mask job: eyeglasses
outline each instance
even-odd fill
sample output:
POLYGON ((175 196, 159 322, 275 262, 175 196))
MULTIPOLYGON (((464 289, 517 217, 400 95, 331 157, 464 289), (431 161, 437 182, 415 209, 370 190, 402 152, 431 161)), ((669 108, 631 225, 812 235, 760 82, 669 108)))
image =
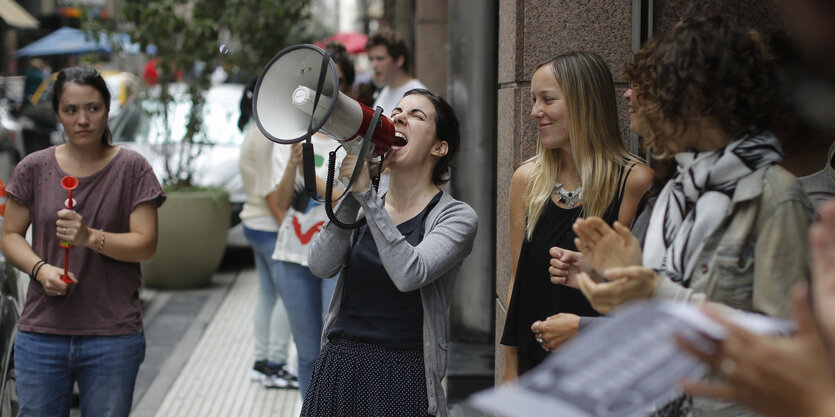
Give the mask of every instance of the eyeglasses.
POLYGON ((638 89, 638 85, 634 80, 630 80, 628 84, 628 88, 632 90, 636 90, 638 89))

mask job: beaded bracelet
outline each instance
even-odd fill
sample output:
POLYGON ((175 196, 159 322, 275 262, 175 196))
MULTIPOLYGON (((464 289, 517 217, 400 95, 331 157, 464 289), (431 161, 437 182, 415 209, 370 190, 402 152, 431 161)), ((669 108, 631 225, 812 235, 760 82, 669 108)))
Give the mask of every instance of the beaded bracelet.
POLYGON ((31 270, 29 275, 32 279, 36 279, 37 270, 39 270, 42 265, 46 263, 46 261, 42 260, 40 260, 33 265, 32 270, 31 270))
POLYGON ((101 231, 101 237, 100 244, 97 250, 97 253, 101 253, 103 249, 105 242, 105 233, 102 229, 101 231))

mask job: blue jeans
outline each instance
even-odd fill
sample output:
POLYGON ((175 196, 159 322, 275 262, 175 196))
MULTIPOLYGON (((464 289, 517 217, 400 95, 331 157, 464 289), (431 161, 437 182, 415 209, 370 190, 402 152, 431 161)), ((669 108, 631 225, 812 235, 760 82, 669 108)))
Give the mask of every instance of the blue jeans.
POLYGON ((276 278, 275 261, 272 256, 276 242, 277 232, 262 231, 248 228, 243 226, 245 236, 252 246, 259 283, 259 291, 254 314, 254 355, 256 360, 267 360, 277 363, 286 363, 288 346, 290 334, 290 323, 284 305, 278 292, 276 278))
POLYGON ((70 336, 35 333, 20 331, 16 337, 14 349, 16 384, 21 417, 69 416, 74 381, 78 383, 81 412, 84 417, 103 416, 116 416, 127 417, 131 409, 137 373, 145 355, 145 343, 144 330, 132 334, 113 336, 70 336))
POLYGON ((312 274, 308 267, 290 262, 277 261, 276 272, 279 292, 285 304, 298 354, 298 373, 301 397, 304 398, 312 375, 314 362, 319 353, 324 321, 337 279, 322 279, 312 274))

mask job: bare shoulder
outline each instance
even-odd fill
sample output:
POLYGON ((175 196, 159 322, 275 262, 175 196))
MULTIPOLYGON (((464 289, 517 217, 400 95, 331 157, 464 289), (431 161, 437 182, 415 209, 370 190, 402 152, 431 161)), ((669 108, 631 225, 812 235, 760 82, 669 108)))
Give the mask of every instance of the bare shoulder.
POLYGON ((522 185, 526 186, 533 170, 534 164, 532 161, 527 161, 517 168, 514 172, 512 180, 511 187, 513 188, 514 185, 522 185))
POLYGON ((625 193, 631 195, 636 195, 641 196, 647 191, 652 183, 655 174, 654 170, 645 164, 638 161, 630 161, 629 165, 635 164, 631 171, 631 172, 627 179, 625 186, 625 193))
POLYGON ((510 210, 509 214, 511 218, 521 222, 524 217, 524 207, 527 201, 528 187, 528 183, 534 166, 533 162, 528 161, 516 169, 513 175, 510 186, 508 198, 508 202, 510 210))

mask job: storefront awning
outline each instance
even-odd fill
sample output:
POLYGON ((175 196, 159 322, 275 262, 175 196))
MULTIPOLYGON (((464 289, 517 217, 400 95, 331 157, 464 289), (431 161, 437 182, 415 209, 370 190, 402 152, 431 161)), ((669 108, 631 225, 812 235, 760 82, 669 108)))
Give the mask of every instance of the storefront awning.
POLYGON ((139 44, 131 43, 129 35, 122 33, 114 34, 109 36, 103 33, 99 34, 98 40, 88 39, 88 35, 81 30, 69 27, 63 27, 33 42, 18 50, 14 54, 16 58, 36 56, 82 54, 97 52, 111 53, 111 44, 118 44, 122 52, 134 54, 139 53, 139 44))
POLYGON ((0 0, 0 17, 7 23, 12 26, 23 29, 30 28, 36 28, 40 25, 38 21, 22 7, 13 0, 0 0))

